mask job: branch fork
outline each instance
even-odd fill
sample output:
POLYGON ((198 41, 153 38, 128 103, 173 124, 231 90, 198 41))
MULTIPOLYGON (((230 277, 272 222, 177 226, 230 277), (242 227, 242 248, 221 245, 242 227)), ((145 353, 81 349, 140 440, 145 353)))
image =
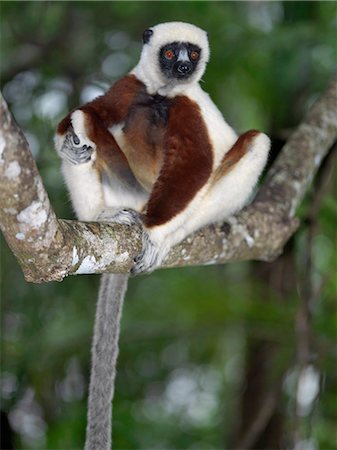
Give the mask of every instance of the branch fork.
MULTIPOLYGON (((117 224, 71 221, 57 218, 52 208, 35 163, 23 134, 11 115, 5 101, 1 95, 0 102, 1 120, 0 131, 0 227, 7 242, 18 260, 27 281, 33 282, 60 281, 67 275, 74 274, 113 272, 129 272, 133 259, 141 250, 141 231, 139 227, 128 227, 117 224)), ((323 158, 337 138, 337 78, 335 78, 326 91, 317 101, 286 144, 270 171, 254 202, 237 214, 229 218, 222 224, 211 225, 198 231, 173 248, 164 262, 163 267, 216 264, 232 261, 253 259, 271 261, 279 255, 287 241, 297 229, 299 221, 293 216, 323 158)))

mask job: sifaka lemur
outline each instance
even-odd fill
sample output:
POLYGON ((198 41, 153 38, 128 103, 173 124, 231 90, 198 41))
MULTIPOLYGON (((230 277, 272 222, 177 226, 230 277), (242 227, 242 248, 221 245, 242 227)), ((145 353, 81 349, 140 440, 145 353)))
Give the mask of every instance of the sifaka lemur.
MULTIPOLYGON (((180 22, 171 22, 153 26, 143 33, 143 47, 139 63, 125 76, 114 84, 105 94, 74 110, 59 124, 55 138, 56 149, 62 160, 62 170, 78 219, 86 221, 97 220, 115 222, 131 226, 136 223, 142 225, 143 247, 131 270, 134 274, 151 271, 160 265, 172 247, 194 231, 207 224, 223 220, 243 207, 250 196, 267 161, 270 142, 265 134, 252 130, 238 137, 234 130, 229 126, 207 93, 203 91, 199 84, 209 58, 209 47, 207 33, 194 25, 180 22)), ((92 352, 92 373, 90 386, 86 450, 110 449, 110 435, 111 405, 118 345, 119 321, 128 275, 103 275, 97 309, 95 334, 92 352)))

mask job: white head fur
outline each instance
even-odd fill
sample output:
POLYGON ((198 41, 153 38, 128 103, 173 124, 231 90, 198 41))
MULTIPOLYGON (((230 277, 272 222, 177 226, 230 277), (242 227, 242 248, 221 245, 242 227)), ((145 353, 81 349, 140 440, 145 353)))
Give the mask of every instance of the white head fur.
POLYGON ((198 83, 205 71, 206 65, 209 59, 209 47, 207 33, 194 25, 182 22, 169 22, 156 25, 150 28, 153 33, 150 38, 148 43, 145 43, 143 47, 140 60, 138 64, 132 71, 146 86, 149 93, 152 94, 158 93, 162 95, 174 96, 184 91, 187 87, 194 83, 198 83), (173 42, 187 42, 201 47, 201 55, 196 69, 192 75, 186 80, 181 81, 177 80, 168 80, 164 75, 161 70, 159 62, 159 56, 160 50, 163 46, 173 42))

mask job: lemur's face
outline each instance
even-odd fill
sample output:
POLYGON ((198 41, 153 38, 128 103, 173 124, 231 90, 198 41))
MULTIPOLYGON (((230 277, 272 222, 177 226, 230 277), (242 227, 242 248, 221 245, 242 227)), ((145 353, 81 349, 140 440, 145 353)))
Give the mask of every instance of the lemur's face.
POLYGON ((209 57, 209 47, 207 33, 194 25, 181 22, 169 22, 146 29, 143 34, 143 47, 138 69, 145 82, 148 89, 152 92, 157 92, 159 88, 166 95, 171 94, 170 87, 176 95, 179 89, 183 90, 188 86, 199 82, 205 70, 209 57))
POLYGON ((199 46, 186 42, 173 42, 161 47, 159 54, 159 62, 161 71, 167 79, 186 80, 196 71, 201 54, 201 49, 199 46))

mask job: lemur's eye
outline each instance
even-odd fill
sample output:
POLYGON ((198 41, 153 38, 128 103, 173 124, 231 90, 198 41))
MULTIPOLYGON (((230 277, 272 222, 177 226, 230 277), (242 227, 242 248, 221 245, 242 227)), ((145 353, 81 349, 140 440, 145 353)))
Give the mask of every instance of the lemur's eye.
POLYGON ((200 57, 199 52, 196 51, 192 51, 190 55, 191 60, 196 61, 199 57, 199 55, 200 57))
POLYGON ((171 50, 166 50, 164 53, 164 57, 169 60, 173 59, 174 55, 174 52, 171 50))

